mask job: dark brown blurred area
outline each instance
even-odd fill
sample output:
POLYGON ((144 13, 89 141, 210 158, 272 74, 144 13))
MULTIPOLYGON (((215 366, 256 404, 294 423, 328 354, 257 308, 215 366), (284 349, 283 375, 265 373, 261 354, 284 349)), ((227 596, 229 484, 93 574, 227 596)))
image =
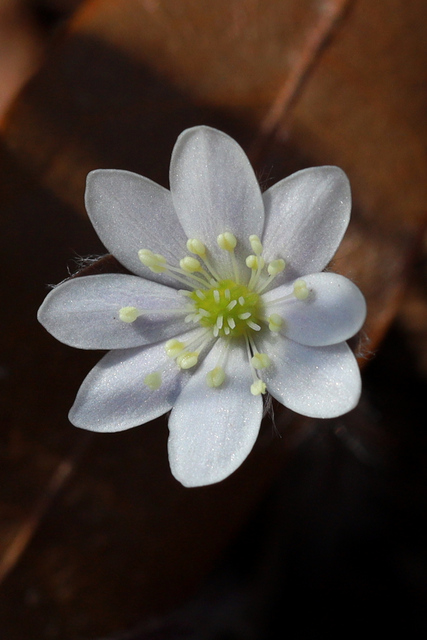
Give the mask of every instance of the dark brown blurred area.
MULTIPOLYGON (((282 637, 298 640, 398 633, 420 638, 427 630, 427 431, 425 401, 427 365, 427 281, 425 228, 427 217, 427 4, 422 0, 19 0, 0 0, 0 173, 2 322, 0 336, 0 637, 10 640, 94 640, 101 637, 134 640, 266 640, 282 637), (354 280, 368 299, 367 325, 354 343, 364 373, 364 391, 359 408, 342 418, 323 422, 303 419, 275 405, 274 421, 267 415, 253 453, 233 476, 216 486, 186 490, 171 477, 167 461, 167 422, 165 418, 127 432, 107 435, 83 433, 69 424, 66 418, 79 384, 101 354, 74 350, 56 342, 36 322, 36 311, 51 285, 79 269, 81 257, 105 254, 84 213, 83 200, 86 172, 101 167, 134 170, 166 186, 171 148, 183 128, 203 123, 220 128, 237 139, 249 155, 264 189, 295 170, 311 165, 338 164, 348 173, 353 189, 353 218, 332 268, 354 280)), ((116 269, 114 260, 104 259, 92 269, 116 269)))

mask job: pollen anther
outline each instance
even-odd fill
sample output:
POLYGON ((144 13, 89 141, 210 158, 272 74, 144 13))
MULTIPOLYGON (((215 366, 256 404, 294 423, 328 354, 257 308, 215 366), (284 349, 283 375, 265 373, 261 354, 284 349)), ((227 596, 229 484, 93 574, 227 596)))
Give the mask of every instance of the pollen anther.
POLYGON ((162 382, 161 373, 157 372, 153 372, 153 373, 146 375, 143 380, 144 384, 154 391, 159 389, 161 386, 162 382))
POLYGON ((261 254, 263 250, 263 246, 258 236, 256 235, 251 235, 250 237, 249 235, 249 239, 252 249, 256 255, 261 255, 261 254))
POLYGON ((197 259, 190 256, 187 256, 180 260, 180 266, 182 270, 188 273, 192 273, 197 272, 202 270, 202 267, 197 259))
POLYGON ((265 261, 263 257, 261 256, 253 255, 249 255, 246 259, 246 263, 247 267, 253 270, 261 269, 265 266, 265 261))
POLYGON ((198 352, 185 352, 177 357, 176 362, 180 368, 185 370, 191 368, 197 364, 198 360, 198 352))
POLYGON ((130 306, 126 307, 122 307, 119 311, 119 316, 120 320, 126 323, 132 323, 137 319, 140 314, 139 310, 136 307, 130 306))
POLYGON ((212 388, 216 388, 222 385, 225 379, 225 372, 223 368, 218 366, 212 370, 207 373, 206 378, 206 384, 212 388))
POLYGON ((203 258, 206 254, 206 248, 205 246, 200 240, 196 239, 188 239, 187 243, 186 243, 188 251, 203 258))
POLYGON ((266 392, 266 385, 262 380, 258 379, 251 385, 250 389, 253 396, 254 395, 255 396, 263 394, 266 392))
POLYGON ((168 357, 173 358, 177 357, 183 350, 185 346, 186 345, 182 342, 176 339, 171 339, 166 342, 165 346, 165 350, 168 357))
POLYGON ((278 259, 271 261, 268 265, 267 270, 270 276, 275 276, 282 272, 285 268, 286 264, 284 260, 282 259, 278 259))
POLYGON ((237 240, 235 236, 230 232, 225 232, 217 236, 217 242, 220 248, 229 252, 232 252, 236 246, 237 240))
POLYGON ((310 292, 305 281, 303 280, 297 280, 294 284, 293 288, 294 296, 299 300, 304 300, 308 298, 310 292))
POLYGON ((264 353, 260 353, 258 352, 253 356, 251 360, 252 366, 256 369, 263 369, 271 365, 271 361, 268 355, 264 353))
POLYGON ((138 251, 138 256, 142 264, 148 267, 152 272, 157 273, 164 273, 167 269, 167 261, 165 257, 160 254, 155 254, 150 250, 146 249, 142 249, 138 251))
POLYGON ((274 313, 273 312, 268 319, 270 331, 275 332, 279 332, 283 324, 283 319, 278 314, 274 313))

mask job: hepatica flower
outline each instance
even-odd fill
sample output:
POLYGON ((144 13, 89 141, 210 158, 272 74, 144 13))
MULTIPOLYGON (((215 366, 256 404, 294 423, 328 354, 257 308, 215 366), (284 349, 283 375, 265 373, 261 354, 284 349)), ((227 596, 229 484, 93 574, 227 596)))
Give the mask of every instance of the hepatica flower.
POLYGON ((326 166, 302 170, 276 184, 262 194, 248 159, 238 144, 225 134, 209 127, 196 127, 182 132, 173 150, 170 169, 170 192, 148 179, 126 171, 100 170, 89 173, 85 202, 92 224, 108 250, 135 275, 107 274, 73 278, 52 289, 39 310, 39 320, 52 335, 68 345, 85 349, 110 349, 83 382, 69 416, 75 426, 99 432, 120 431, 145 423, 171 410, 169 421, 169 459, 173 475, 186 487, 216 483, 232 473, 250 453, 258 434, 263 412, 263 396, 267 391, 285 406, 301 414, 317 418, 331 418, 352 410, 358 402, 361 386, 358 364, 345 341, 360 329, 366 314, 364 297, 352 282, 338 274, 322 271, 332 258, 348 225, 351 202, 348 179, 339 168, 326 166))

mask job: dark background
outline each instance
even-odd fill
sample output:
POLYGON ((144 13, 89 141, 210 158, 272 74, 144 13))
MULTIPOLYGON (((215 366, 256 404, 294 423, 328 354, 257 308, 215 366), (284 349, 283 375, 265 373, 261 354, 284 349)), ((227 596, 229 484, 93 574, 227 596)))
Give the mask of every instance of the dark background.
MULTIPOLYGON (((316 639, 397 633, 413 638, 426 634, 427 559, 426 544, 427 453, 426 396, 427 348, 427 283, 425 227, 427 210, 427 6, 424 0, 172 0, 0 0, 0 199, 1 241, 0 422, 0 637, 10 640, 94 640, 98 638, 224 640, 316 639), (369 314, 365 328, 353 344, 363 368, 364 392, 359 407, 339 420, 307 420, 277 406, 264 421, 254 452, 234 475, 219 485, 191 490, 182 488, 170 475, 166 454, 167 424, 165 419, 120 434, 89 434, 71 427, 66 416, 81 380, 100 354, 74 350, 58 343, 36 323, 36 311, 51 285, 77 270, 80 257, 105 253, 87 219, 82 205, 86 172, 99 167, 134 170, 166 186, 170 152, 181 129, 204 122, 234 136, 248 153, 264 188, 301 167, 336 163, 348 173, 353 189, 353 218, 332 267, 354 280, 366 296, 369 314)), ((99 268, 114 269, 114 263, 105 260, 99 268)))

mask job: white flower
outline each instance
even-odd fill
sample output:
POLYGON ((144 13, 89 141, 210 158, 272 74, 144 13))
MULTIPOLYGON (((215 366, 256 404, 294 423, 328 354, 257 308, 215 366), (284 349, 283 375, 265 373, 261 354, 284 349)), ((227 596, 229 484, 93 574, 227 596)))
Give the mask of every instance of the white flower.
POLYGON ((86 207, 98 235, 111 253, 135 275, 107 274, 70 279, 51 291, 39 310, 39 320, 52 335, 68 345, 85 349, 110 349, 84 380, 69 416, 74 426, 101 432, 120 431, 145 423, 173 409, 169 419, 169 459, 173 474, 184 486, 199 486, 218 482, 233 472, 250 453, 258 434, 263 411, 262 395, 267 391, 284 405, 308 417, 331 418, 347 412, 356 406, 362 389, 357 362, 345 341, 360 329, 366 312, 364 297, 353 283, 336 273, 322 272, 333 256, 348 225, 351 203, 349 182, 339 167, 318 167, 300 171, 271 187, 262 195, 248 159, 238 144, 225 134, 207 127, 196 127, 182 132, 173 151, 170 170, 170 191, 137 174, 116 170, 99 170, 88 174, 86 207))

